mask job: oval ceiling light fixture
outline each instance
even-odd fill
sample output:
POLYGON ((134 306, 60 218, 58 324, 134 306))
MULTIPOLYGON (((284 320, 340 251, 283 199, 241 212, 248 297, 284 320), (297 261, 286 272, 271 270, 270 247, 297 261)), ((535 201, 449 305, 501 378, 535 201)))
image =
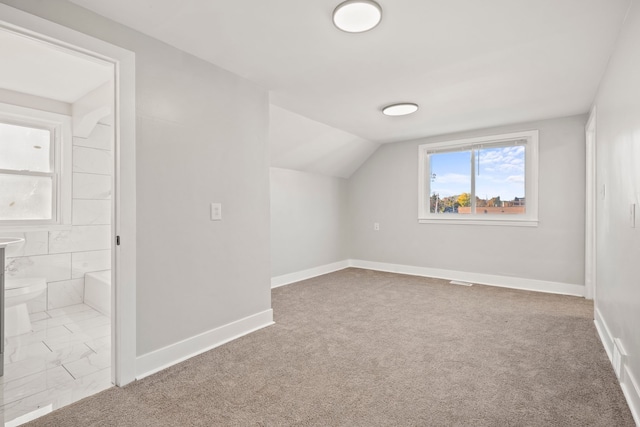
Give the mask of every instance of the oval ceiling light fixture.
POLYGON ((378 25, 382 17, 382 10, 379 4, 372 0, 347 0, 337 6, 333 13, 333 21, 335 26, 340 30, 351 33, 358 33, 370 30, 378 25))
POLYGON ((417 111, 419 107, 414 103, 399 103, 395 104, 389 105, 382 109, 383 114, 390 116, 401 116, 411 114, 417 111))

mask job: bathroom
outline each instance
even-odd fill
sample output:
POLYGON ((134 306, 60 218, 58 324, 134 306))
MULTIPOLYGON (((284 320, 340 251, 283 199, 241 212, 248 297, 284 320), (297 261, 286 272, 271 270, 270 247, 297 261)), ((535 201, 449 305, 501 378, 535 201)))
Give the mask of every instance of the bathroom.
POLYGON ((0 236, 24 239, 5 248, 4 289, 4 374, 0 379, 3 390, 2 411, 5 425, 18 425, 36 411, 39 415, 111 386, 112 239, 114 171, 113 65, 4 30, 0 30, 0 42, 3 46, 3 66, 0 72, 0 236))

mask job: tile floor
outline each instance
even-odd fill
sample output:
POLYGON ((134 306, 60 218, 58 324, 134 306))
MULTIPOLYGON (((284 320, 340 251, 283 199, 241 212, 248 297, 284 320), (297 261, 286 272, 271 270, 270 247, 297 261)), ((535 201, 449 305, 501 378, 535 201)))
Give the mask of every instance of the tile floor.
POLYGON ((20 417, 35 411, 41 411, 41 415, 103 390, 111 386, 111 332, 110 319, 85 304, 78 304, 31 315, 33 332, 5 339, 5 368, 4 376, 0 378, 2 388, 1 409, 5 425, 19 425, 20 417))

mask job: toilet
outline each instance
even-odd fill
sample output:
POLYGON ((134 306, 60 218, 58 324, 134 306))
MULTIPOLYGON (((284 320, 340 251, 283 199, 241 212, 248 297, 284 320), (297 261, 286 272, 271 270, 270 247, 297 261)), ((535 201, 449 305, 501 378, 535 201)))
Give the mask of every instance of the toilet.
POLYGON ((10 337, 26 333, 31 332, 31 322, 27 306, 27 302, 39 296, 46 290, 47 286, 45 278, 36 277, 30 278, 5 278, 5 337, 10 337))

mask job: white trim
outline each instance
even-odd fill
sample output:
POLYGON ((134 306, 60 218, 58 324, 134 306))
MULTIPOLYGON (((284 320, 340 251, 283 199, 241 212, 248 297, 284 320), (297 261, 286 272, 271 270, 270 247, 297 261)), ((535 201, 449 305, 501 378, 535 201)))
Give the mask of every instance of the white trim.
POLYGON ((621 383, 621 387, 634 420, 637 426, 640 426, 640 387, 637 382, 628 365, 625 365, 624 370, 624 382, 621 383))
POLYGON ((538 220, 515 219, 517 218, 507 220, 503 219, 496 219, 493 217, 484 220, 478 219, 456 218, 430 219, 419 219, 417 223, 424 224, 445 224, 468 225, 501 226, 532 227, 538 227, 538 220))
POLYGON ((297 282, 319 276, 340 270, 350 267, 349 260, 345 260, 320 266, 296 272, 273 277, 271 279, 271 289, 297 282))
POLYGON ((597 136, 596 129, 597 107, 593 106, 588 121, 585 127, 586 160, 585 219, 585 290, 587 299, 595 299, 597 273, 596 269, 597 261, 596 220, 597 222, 597 157, 596 140, 597 136))
MULTIPOLYGON (((625 362, 629 357, 625 354, 623 355, 621 375, 619 379, 620 385, 636 425, 640 426, 640 388, 635 376, 632 372, 630 366, 625 362)), ((598 334, 609 359, 613 366, 614 361, 613 357, 614 347, 616 341, 621 345, 618 340, 615 339, 607 325, 600 311, 596 308, 594 312, 594 321, 598 334)))
POLYGON ((48 43, 55 48, 64 49, 94 60, 114 64, 114 93, 116 102, 114 123, 115 143, 114 150, 116 183, 113 200, 114 212, 113 233, 123 237, 121 246, 115 246, 112 252, 114 277, 112 289, 115 307, 114 314, 112 318, 113 350, 112 378, 116 385, 122 386, 134 380, 136 371, 136 208, 135 125, 136 121, 135 108, 135 54, 120 47, 6 5, 0 3, 0 28, 19 33, 27 37, 48 43))
POLYGON ((490 286, 549 293, 584 297, 584 286, 580 285, 516 277, 503 276, 441 269, 361 260, 351 259, 279 276, 272 277, 271 282, 272 289, 277 287, 286 285, 337 271, 350 267, 403 274, 425 277, 429 277, 460 281, 490 286))
POLYGON ((594 314, 594 322, 599 336, 605 350, 610 361, 613 362, 613 346, 614 344, 613 337, 608 328, 599 310, 595 307, 594 314))
POLYGON ((477 284, 523 290, 584 297, 584 286, 580 285, 524 278, 494 275, 479 273, 468 272, 422 267, 358 260, 351 259, 350 266, 359 268, 411 275, 461 281, 477 284))
POLYGON ((138 357, 136 377, 138 380, 205 352, 255 331, 274 324, 272 308, 205 332, 138 357))
POLYGON ((115 66, 116 77, 114 87, 115 98, 114 107, 114 173, 112 177, 114 191, 113 218, 112 283, 112 298, 113 304, 112 313, 116 313, 112 321, 114 330, 112 350, 116 368, 112 373, 115 384, 121 386, 133 381, 136 373, 137 343, 136 330, 136 282, 137 260, 136 185, 136 106, 135 53, 117 48, 119 53, 113 57, 119 59, 115 66), (121 245, 116 245, 116 236, 121 236, 121 245))

